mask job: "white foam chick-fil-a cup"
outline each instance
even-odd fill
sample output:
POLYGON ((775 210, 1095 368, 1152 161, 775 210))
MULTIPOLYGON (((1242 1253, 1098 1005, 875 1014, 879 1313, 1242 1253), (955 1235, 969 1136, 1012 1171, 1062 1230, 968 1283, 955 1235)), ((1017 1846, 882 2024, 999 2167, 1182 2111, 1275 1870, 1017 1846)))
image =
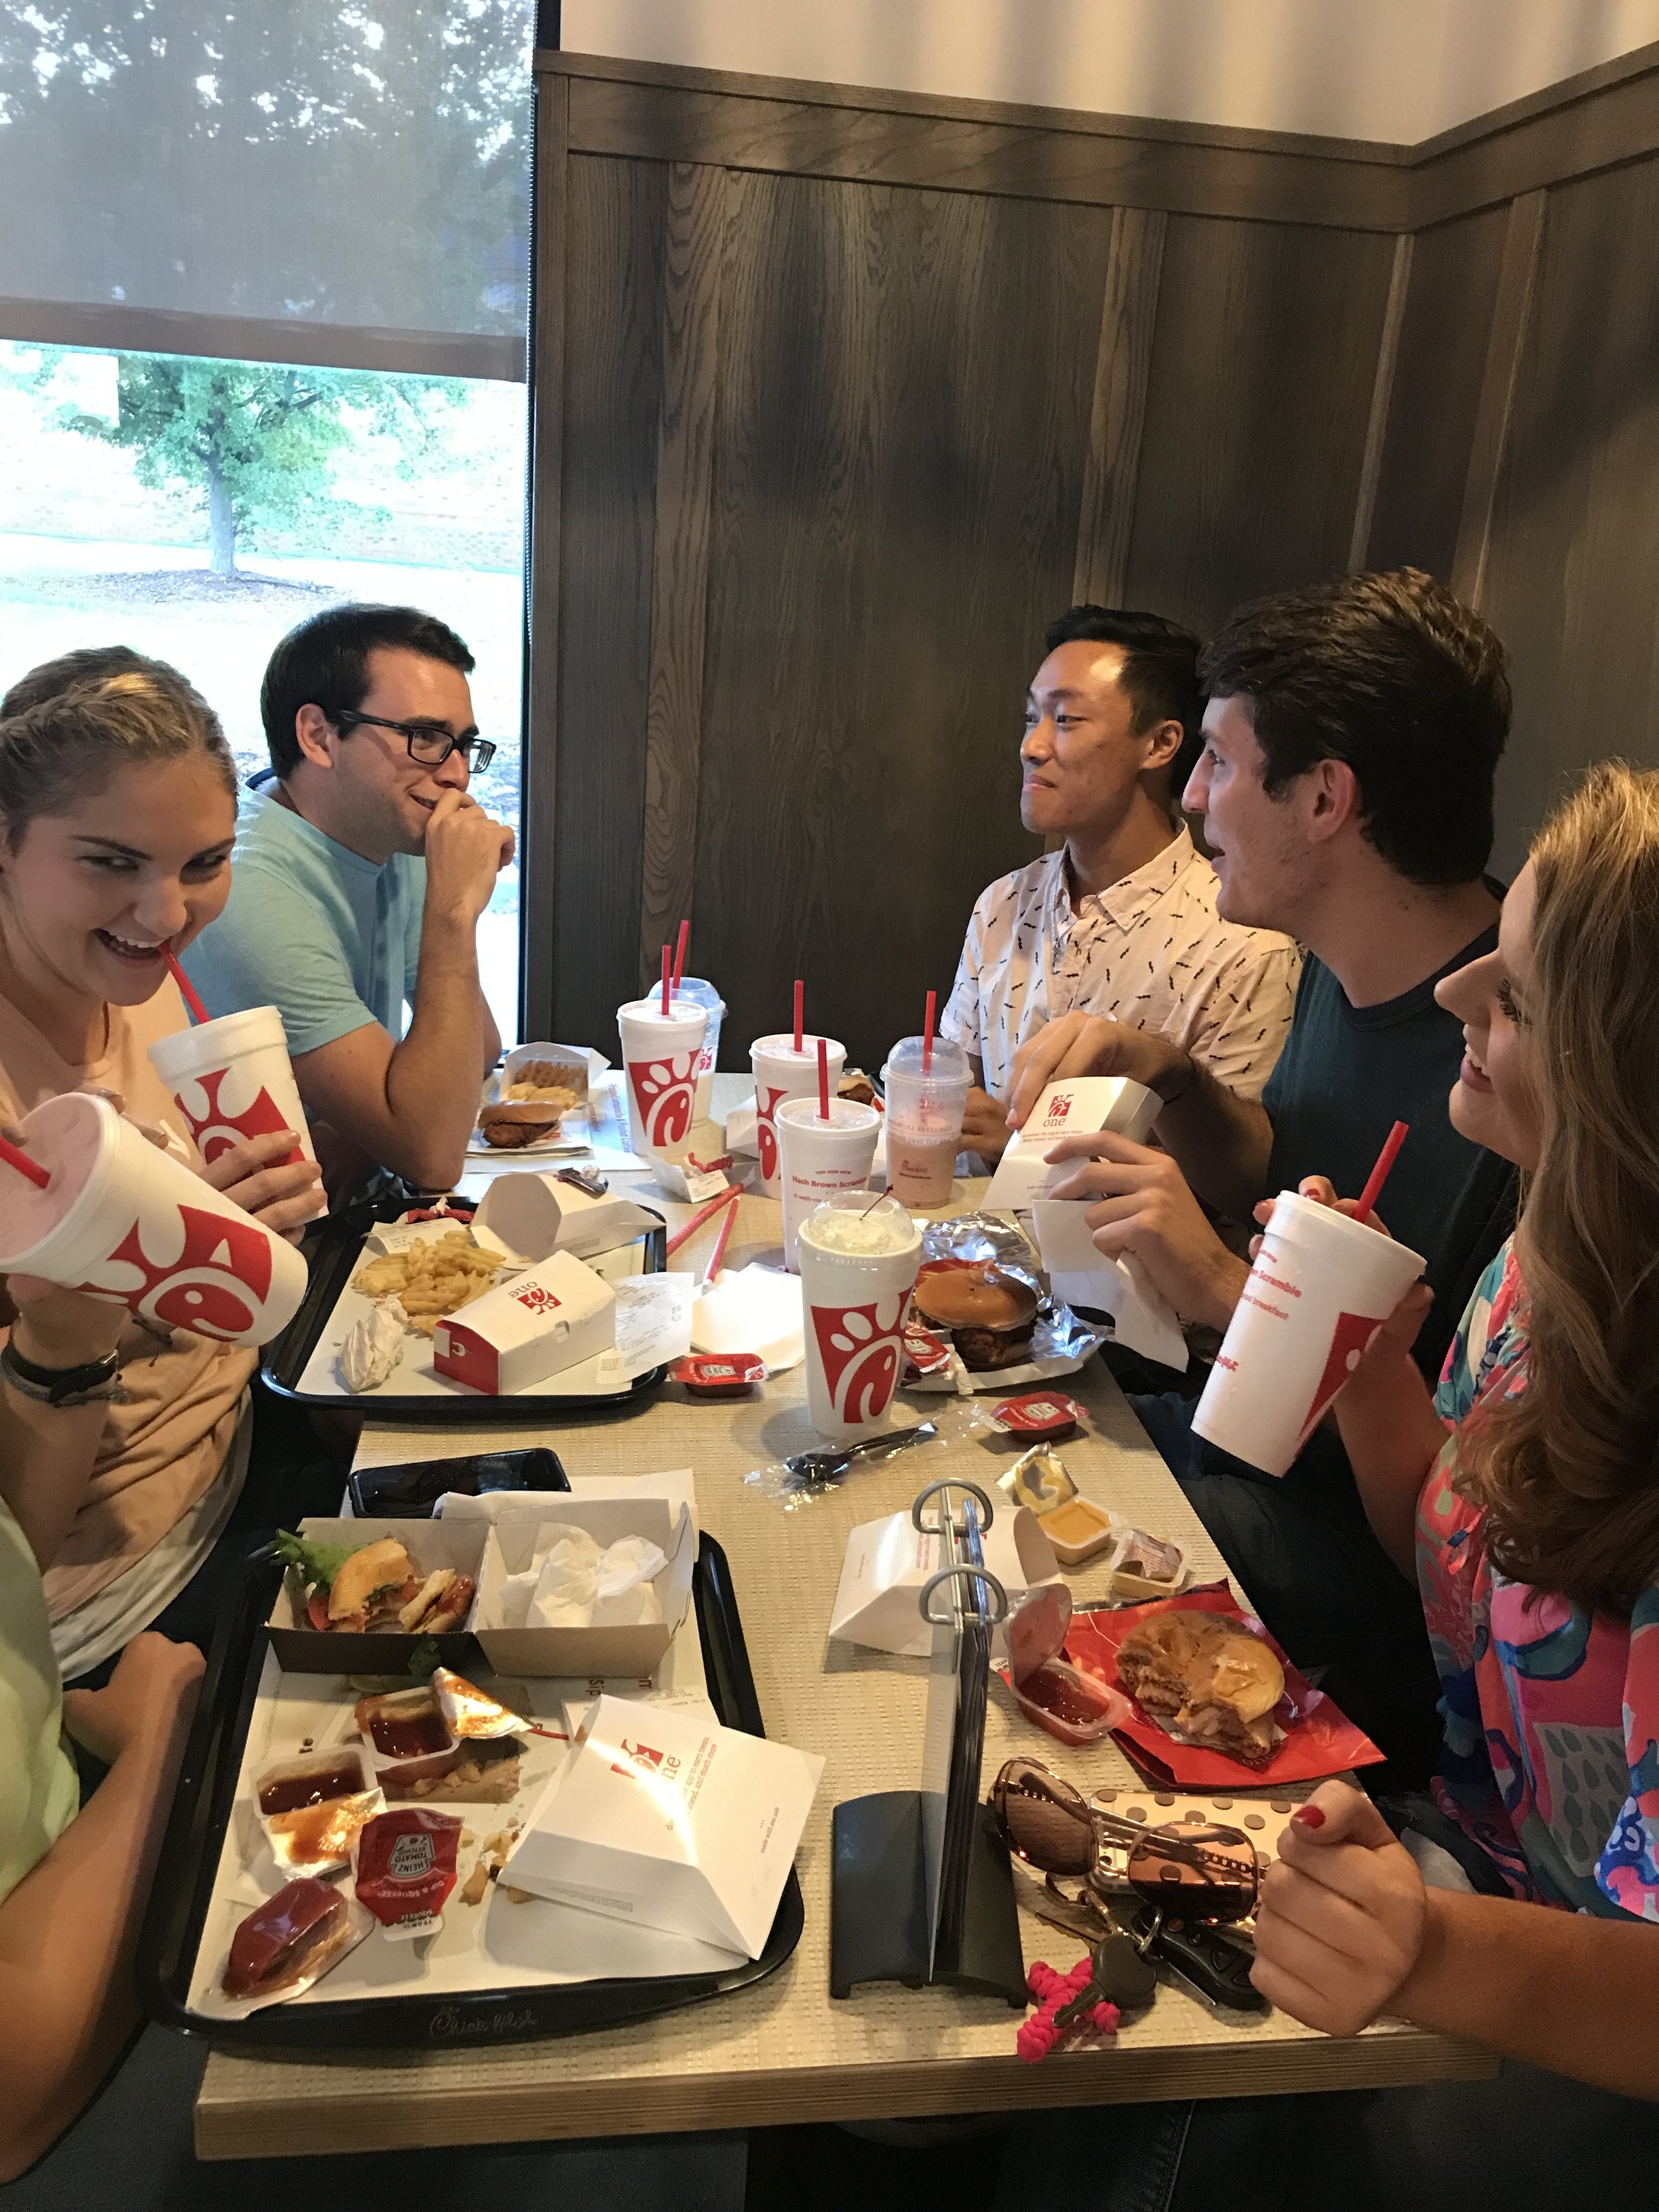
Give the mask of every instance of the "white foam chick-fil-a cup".
POLYGON ((0 1170, 0 1273, 29 1273, 131 1310, 146 1319, 239 1345, 263 1345, 291 1320, 307 1289, 307 1266, 296 1249, 149 1140, 103 1098, 73 1091, 45 1101, 22 1120, 22 1152, 33 1171, 16 1167, 10 1146, 0 1147, 9 1164, 0 1170))
POLYGON ((1292 1192, 1280 1192, 1193 1419, 1194 1433, 1274 1477, 1285 1474, 1372 1340, 1426 1265, 1423 1256, 1334 1208, 1292 1192))
POLYGON ((803 1299, 809 1413, 814 1430, 832 1441, 848 1441, 884 1429, 903 1362, 902 1329, 921 1261, 921 1232, 907 1209, 889 1195, 872 1200, 866 1191, 847 1191, 830 1195, 808 1215, 797 1233, 803 1299))
POLYGON ((663 1012, 662 995, 654 992, 647 997, 623 1005, 617 1012, 631 1141, 636 1153, 679 1164, 686 1159, 696 1115, 699 1063, 708 1023, 708 1009, 690 1000, 670 1000, 669 1012, 663 1012))
MULTIPOLYGON (((799 1047, 792 1033, 779 1033, 756 1039, 750 1047, 756 1091, 757 1134, 761 1194, 775 1199, 782 1196, 775 1121, 776 1108, 787 1099, 816 1095, 818 1078, 818 1036, 803 1030, 799 1047)), ((845 1046, 826 1037, 830 1087, 833 1096, 845 1066, 845 1046)))
POLYGON ((278 1008, 272 1006, 240 1011, 160 1038, 149 1048, 149 1056, 160 1079, 172 1093, 205 1161, 210 1162, 238 1142, 283 1129, 295 1130, 300 1140, 282 1164, 316 1158, 289 1059, 284 1024, 278 1008))

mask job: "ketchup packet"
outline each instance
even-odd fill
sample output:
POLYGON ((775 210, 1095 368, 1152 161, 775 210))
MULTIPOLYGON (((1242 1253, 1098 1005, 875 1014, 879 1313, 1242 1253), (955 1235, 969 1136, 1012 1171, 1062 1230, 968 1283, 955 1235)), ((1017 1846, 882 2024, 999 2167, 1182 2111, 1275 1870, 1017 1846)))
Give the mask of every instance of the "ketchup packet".
POLYGON ((388 1810, 368 1821, 358 1834, 356 1849, 356 1896, 394 1939, 410 1939, 435 1932, 441 1923, 442 1909, 456 1883, 461 1820, 421 1807, 409 1806, 388 1810))
POLYGON ((921 1376, 945 1374, 949 1370, 952 1355, 952 1346, 915 1319, 908 1316, 902 1328, 902 1340, 906 1363, 903 1379, 907 1383, 921 1376))
POLYGON ((1073 1400, 1060 1393, 1038 1391, 1022 1395, 1002 1401, 994 1408, 993 1419, 1006 1433, 1028 1439, 1058 1440, 1073 1433, 1081 1418, 1081 1410, 1073 1400))
POLYGON ((766 1364, 756 1354, 743 1352, 720 1355, 690 1354, 678 1360, 669 1369, 669 1379, 683 1383, 691 1395, 713 1398, 741 1396, 766 1378, 766 1364))

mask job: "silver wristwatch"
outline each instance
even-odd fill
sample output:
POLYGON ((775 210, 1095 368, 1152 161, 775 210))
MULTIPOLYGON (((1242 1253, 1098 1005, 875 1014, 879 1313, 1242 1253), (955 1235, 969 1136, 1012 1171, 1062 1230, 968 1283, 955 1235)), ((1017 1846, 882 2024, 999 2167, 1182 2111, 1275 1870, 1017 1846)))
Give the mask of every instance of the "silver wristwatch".
POLYGON ((124 1401, 126 1396, 119 1381, 120 1356, 113 1351, 101 1358, 68 1368, 47 1368, 31 1362, 18 1352, 10 1336, 0 1348, 0 1373, 21 1395, 56 1407, 69 1408, 98 1401, 124 1401))

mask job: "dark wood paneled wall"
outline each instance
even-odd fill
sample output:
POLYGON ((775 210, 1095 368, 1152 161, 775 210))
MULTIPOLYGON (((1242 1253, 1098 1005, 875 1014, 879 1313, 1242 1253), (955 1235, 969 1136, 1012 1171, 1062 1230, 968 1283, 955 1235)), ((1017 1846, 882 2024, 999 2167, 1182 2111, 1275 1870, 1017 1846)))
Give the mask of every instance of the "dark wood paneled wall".
POLYGON ((1017 818, 1019 707, 1048 618, 1079 596, 1155 607, 1206 629, 1245 596, 1348 567, 1412 561, 1448 575, 1487 610, 1514 649, 1518 721, 1501 801, 1505 866, 1565 771, 1601 751, 1650 755, 1659 494, 1658 52, 1416 149, 1300 140, 542 56, 527 814, 532 840, 526 936, 526 1032, 611 1044, 615 1004, 640 987, 680 914, 693 915, 693 968, 720 982, 731 1006, 723 1064, 743 1066, 749 1037, 786 1021, 792 977, 806 975, 812 1017, 868 1064, 918 1022, 924 990, 949 988, 969 907, 985 882, 1036 851, 1017 818))

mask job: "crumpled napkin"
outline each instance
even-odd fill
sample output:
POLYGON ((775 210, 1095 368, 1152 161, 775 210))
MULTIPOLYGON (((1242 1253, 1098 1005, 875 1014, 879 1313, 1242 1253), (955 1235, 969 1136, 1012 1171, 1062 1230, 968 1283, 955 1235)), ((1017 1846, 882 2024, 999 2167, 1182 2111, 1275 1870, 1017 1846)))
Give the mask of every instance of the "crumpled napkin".
POLYGON ((384 1301, 355 1323, 342 1343, 338 1357, 341 1370, 349 1389, 355 1393, 373 1389, 384 1381, 403 1359, 407 1317, 399 1301, 394 1297, 384 1301))
POLYGON ((580 1627, 659 1623, 664 1619, 653 1582, 666 1563, 661 1547, 638 1535, 620 1539, 603 1549, 588 1531, 571 1524, 544 1523, 531 1568, 503 1580, 497 1589, 497 1608, 501 1626, 580 1627))

